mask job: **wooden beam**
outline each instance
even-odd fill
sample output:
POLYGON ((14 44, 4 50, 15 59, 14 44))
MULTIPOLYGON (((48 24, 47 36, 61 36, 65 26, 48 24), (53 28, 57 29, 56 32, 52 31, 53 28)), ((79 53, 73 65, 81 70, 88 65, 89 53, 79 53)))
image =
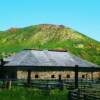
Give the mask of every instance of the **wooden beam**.
MULTIPOLYGON (((28 71, 26 70, 37 71, 42 71, 40 72, 45 71, 74 71, 75 70, 75 66, 32 66, 28 65, 30 66, 26 65, 28 66, 24 65, 23 66, 21 65, 19 66, 5 66, 6 69, 16 70, 20 70, 24 71, 22 70, 28 71)), ((93 66, 89 67, 80 67, 79 65, 78 70, 80 72, 91 72, 93 70, 95 72, 100 72, 100 67, 91 67, 93 66)))

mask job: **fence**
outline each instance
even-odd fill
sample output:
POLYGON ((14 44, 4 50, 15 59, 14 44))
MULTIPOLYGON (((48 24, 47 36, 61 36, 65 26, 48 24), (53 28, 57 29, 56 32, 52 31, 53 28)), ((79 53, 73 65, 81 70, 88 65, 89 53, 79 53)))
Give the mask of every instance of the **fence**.
MULTIPOLYGON (((100 100, 100 90, 99 93, 98 95, 89 93, 85 91, 79 90, 81 89, 77 89, 75 90, 69 91, 68 98, 68 100, 100 100)), ((92 92, 93 92, 93 91, 92 90, 92 92)))

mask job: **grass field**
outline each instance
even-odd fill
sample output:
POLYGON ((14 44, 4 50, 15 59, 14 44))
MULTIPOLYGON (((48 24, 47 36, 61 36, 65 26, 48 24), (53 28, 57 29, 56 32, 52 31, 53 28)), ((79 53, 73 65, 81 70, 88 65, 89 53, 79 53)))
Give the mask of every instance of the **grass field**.
POLYGON ((48 90, 33 89, 29 88, 18 87, 14 88, 10 89, 12 90, 8 90, 6 89, 0 90, 0 100, 67 100, 67 96, 68 92, 67 90, 63 90, 63 91, 56 89, 50 90, 49 94, 48 91, 48 90))

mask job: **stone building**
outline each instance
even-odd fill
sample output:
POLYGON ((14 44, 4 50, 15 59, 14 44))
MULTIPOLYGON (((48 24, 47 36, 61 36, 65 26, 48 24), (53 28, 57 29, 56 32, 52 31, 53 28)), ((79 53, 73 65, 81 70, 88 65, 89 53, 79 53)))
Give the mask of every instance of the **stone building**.
MULTIPOLYGON (((79 73, 78 77, 81 78, 96 79, 100 78, 100 70, 99 66, 87 61, 80 58, 74 55, 69 52, 62 51, 58 51, 40 50, 36 50, 28 49, 20 52, 13 56, 9 57, 3 60, 6 62, 3 66, 6 68, 14 71, 17 79, 28 79, 26 78, 30 75, 30 78, 33 79, 58 79, 60 76, 63 79, 73 79, 75 76, 74 72, 75 66, 78 66, 79 70, 78 69, 79 73), (30 71, 30 74, 29 73, 30 71)), ((8 77, 14 76, 11 70, 11 73, 9 72, 11 75, 8 75, 8 77)))

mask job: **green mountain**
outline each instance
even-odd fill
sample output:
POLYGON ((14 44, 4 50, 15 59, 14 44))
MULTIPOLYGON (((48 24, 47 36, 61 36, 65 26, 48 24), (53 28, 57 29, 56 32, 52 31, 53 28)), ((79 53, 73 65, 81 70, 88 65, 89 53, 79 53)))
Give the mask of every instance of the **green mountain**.
POLYGON ((100 65, 100 42, 94 40, 68 27, 66 27, 62 25, 58 25, 44 24, 39 24, 41 25, 36 25, 23 28, 12 28, 8 30, 2 32, 1 30, 0 35, 0 54, 1 58, 2 56, 4 57, 15 54, 16 52, 21 51, 21 50, 26 48, 41 49, 47 49, 62 50, 66 50, 82 58, 97 64, 100 65))

